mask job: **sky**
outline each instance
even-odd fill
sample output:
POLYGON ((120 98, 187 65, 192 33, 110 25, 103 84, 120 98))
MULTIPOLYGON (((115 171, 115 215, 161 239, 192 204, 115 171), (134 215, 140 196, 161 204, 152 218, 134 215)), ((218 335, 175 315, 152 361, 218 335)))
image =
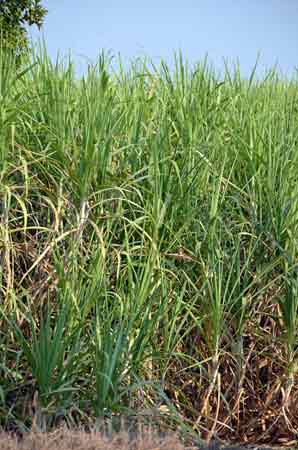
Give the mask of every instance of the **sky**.
POLYGON ((191 65, 201 61, 207 56, 209 63, 220 73, 224 66, 224 60, 231 66, 238 61, 243 75, 249 76, 259 55, 258 74, 262 74, 275 65, 282 75, 290 77, 295 74, 298 67, 298 0, 151 0, 147 1, 137 0, 109 0, 105 2, 98 0, 45 0, 41 2, 48 10, 44 25, 40 33, 35 26, 30 28, 30 34, 34 42, 43 37, 50 56, 55 59, 58 53, 63 56, 71 52, 79 73, 84 73, 89 61, 94 62, 101 51, 107 51, 116 56, 120 53, 122 59, 126 63, 138 57, 149 56, 156 64, 162 58, 172 65, 174 52, 180 50, 191 65))

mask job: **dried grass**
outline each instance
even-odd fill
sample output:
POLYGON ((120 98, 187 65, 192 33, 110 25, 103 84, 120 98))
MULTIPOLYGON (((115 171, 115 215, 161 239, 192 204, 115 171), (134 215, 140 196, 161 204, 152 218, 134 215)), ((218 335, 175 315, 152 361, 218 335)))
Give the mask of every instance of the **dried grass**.
MULTIPOLYGON (((123 432, 115 434, 113 438, 107 438, 102 433, 96 432, 87 433, 83 431, 61 428, 49 433, 31 432, 21 437, 7 433, 0 433, 0 450, 201 450, 220 450, 220 446, 216 443, 212 443, 204 447, 192 446, 184 446, 176 435, 171 435, 161 438, 155 433, 149 432, 141 434, 135 439, 130 439, 128 433, 123 432)), ((254 450, 281 450, 298 448, 296 443, 292 442, 292 447, 279 447, 267 448, 260 446, 251 446, 247 447, 254 450)), ((225 450, 245 450, 246 447, 235 445, 221 448, 225 450)))
MULTIPOLYGON (((179 441, 177 437, 173 436, 162 439, 151 433, 145 435, 133 440, 129 439, 128 433, 119 433, 112 439, 105 438, 102 434, 97 432, 87 433, 80 431, 71 431, 64 429, 49 433, 31 433, 19 439, 10 434, 4 433, 0 435, 0 450, 93 450, 181 450, 185 449, 179 441)), ((192 448, 188 447, 189 450, 192 448)))

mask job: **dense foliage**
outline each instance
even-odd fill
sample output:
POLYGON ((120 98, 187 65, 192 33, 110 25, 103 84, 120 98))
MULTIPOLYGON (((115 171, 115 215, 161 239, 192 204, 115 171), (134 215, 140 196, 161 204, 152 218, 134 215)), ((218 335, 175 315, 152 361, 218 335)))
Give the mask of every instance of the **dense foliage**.
POLYGON ((103 54, 82 80, 75 79, 72 62, 52 64, 43 51, 27 71, 16 71, 11 55, 1 54, 0 102, 0 352, 0 421, 5 428, 32 426, 47 430, 61 422, 90 425, 96 417, 115 421, 119 415, 140 411, 155 420, 162 419, 173 426, 200 432, 205 437, 212 435, 248 442, 263 442, 291 439, 297 431, 298 271, 298 210, 297 206, 298 184, 298 80, 284 81, 271 71, 264 80, 241 78, 239 71, 226 71, 220 81, 204 62, 190 69, 181 57, 177 57, 174 72, 163 61, 158 68, 138 59, 127 71, 120 65, 114 71, 103 54))
POLYGON ((41 4, 41 0, 1 0, 0 5, 0 15, 1 45, 12 50, 20 55, 28 46, 27 26, 37 25, 39 29, 42 25, 47 11, 41 4))

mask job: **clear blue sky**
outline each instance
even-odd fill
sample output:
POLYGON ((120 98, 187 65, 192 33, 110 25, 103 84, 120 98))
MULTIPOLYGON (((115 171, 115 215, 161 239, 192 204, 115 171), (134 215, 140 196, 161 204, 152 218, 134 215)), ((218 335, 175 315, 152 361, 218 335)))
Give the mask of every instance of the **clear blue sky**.
POLYGON ((260 52, 259 74, 277 63, 282 74, 291 76, 298 65, 298 0, 158 0, 109 0, 105 1, 95 0, 49 0, 42 2, 49 11, 41 34, 32 26, 30 33, 34 40, 44 36, 49 53, 52 57, 56 57, 58 51, 64 56, 70 49, 80 73, 86 65, 84 57, 90 58, 94 62, 101 49, 110 50, 116 56, 119 52, 125 61, 143 55, 150 56, 156 63, 161 57, 171 64, 174 50, 181 50, 190 63, 199 62, 207 53, 209 62, 219 70, 223 67, 223 57, 231 62, 238 58, 244 76, 249 74, 260 52))

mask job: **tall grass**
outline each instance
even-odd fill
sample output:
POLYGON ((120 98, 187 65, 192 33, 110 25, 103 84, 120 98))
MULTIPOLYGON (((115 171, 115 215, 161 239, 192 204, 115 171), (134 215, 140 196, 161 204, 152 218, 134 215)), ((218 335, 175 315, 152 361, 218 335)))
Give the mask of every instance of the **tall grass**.
POLYGON ((241 440, 266 441, 274 435, 277 439, 297 433, 297 331, 298 311, 297 288, 297 248, 298 99, 297 80, 284 81, 273 71, 263 80, 242 78, 238 69, 233 73, 226 71, 221 81, 205 62, 190 68, 180 54, 176 55, 174 72, 162 61, 158 67, 146 60, 113 70, 109 57, 103 53, 83 78, 77 80, 71 60, 51 62, 45 49, 31 54, 24 67, 16 66, 11 56, 0 53, 0 191, 1 195, 0 240, 0 315, 1 326, 0 403, 1 425, 7 428, 36 426, 44 431, 65 420, 68 424, 89 424, 121 415, 145 415, 173 426, 191 429, 208 439, 212 436, 241 440))

